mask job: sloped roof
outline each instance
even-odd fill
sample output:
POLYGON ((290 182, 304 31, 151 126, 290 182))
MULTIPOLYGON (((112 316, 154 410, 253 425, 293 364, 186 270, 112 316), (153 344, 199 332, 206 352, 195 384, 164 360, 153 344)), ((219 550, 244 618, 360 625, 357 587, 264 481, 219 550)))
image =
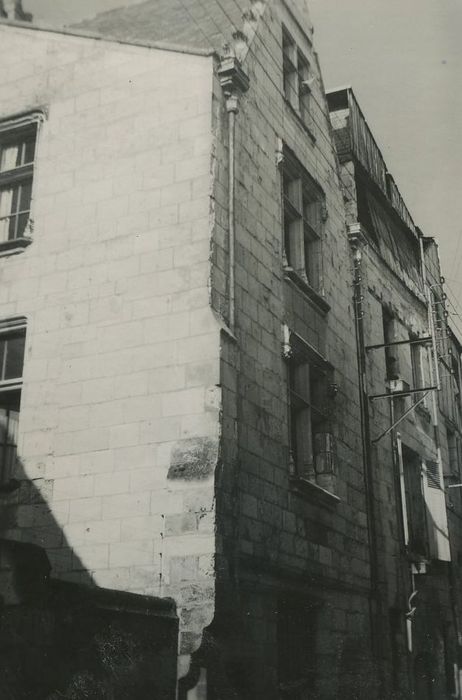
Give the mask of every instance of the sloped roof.
POLYGON ((243 29, 244 15, 249 12, 252 3, 248 0, 146 0, 138 4, 114 9, 97 15, 72 26, 72 30, 80 31, 128 42, 153 44, 157 42, 223 53, 223 46, 232 43, 234 33, 243 29))

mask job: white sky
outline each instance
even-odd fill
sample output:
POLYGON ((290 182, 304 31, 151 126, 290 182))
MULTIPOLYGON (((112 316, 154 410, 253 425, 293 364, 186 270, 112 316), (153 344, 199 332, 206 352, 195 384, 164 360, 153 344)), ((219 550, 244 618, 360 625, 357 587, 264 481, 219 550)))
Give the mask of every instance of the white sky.
MULTIPOLYGON (((385 158, 416 223, 426 234, 435 236, 439 242, 444 273, 455 298, 462 305, 462 132, 462 0, 309 0, 315 31, 315 42, 320 58, 326 88, 351 84, 385 158)), ((23 0, 24 10, 32 12, 37 20, 59 24, 76 21, 113 7, 134 4, 141 0, 23 0)), ((457 323, 462 328, 462 318, 457 323)))

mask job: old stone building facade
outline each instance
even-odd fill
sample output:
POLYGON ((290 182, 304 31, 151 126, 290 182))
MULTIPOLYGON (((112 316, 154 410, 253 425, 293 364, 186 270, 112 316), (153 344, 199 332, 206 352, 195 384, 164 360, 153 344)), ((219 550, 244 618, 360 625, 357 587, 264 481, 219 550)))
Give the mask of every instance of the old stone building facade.
POLYGON ((458 495, 447 510, 444 491, 453 477, 459 483, 460 397, 460 344, 450 329, 444 287, 435 240, 424 237, 413 221, 350 87, 327 93, 346 202, 346 218, 353 251, 360 385, 364 408, 363 425, 371 495, 370 515, 373 539, 374 617, 377 636, 376 647, 383 697, 458 697, 459 610, 458 561, 461 546, 458 495))
POLYGON ((0 569, 4 607, 0 642, 10 697, 96 697, 261 698, 443 698, 458 692, 458 598, 461 500, 458 492, 460 424, 460 343, 447 325, 436 245, 415 227, 350 90, 325 94, 306 3, 293 0, 215 0, 208 2, 150 1, 102 14, 65 32, 28 24, 20 3, 4 5, 0 33, 0 307, 2 444, 0 569), (50 662, 80 617, 88 621, 77 638, 93 640, 100 665, 77 653, 58 675, 50 662), (22 623, 37 649, 36 620, 46 620, 49 659, 16 650, 10 634, 22 623), (39 658, 48 670, 31 693, 39 658))

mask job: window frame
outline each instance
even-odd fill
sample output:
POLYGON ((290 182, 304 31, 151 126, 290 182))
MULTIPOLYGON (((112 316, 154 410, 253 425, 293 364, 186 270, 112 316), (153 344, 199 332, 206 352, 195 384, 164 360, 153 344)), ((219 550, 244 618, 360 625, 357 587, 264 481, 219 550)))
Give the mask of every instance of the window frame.
POLYGON ((429 556, 429 536, 424 481, 427 476, 425 463, 419 455, 403 443, 402 451, 404 486, 404 492, 406 503, 408 542, 408 552, 412 558, 416 558, 420 560, 427 560, 429 556))
POLYGON ((459 482, 461 478, 461 471, 460 466, 462 450, 461 449, 461 441, 457 431, 446 426, 447 443, 448 453, 448 476, 455 478, 459 482))
POLYGON ((460 367, 460 359, 457 353, 451 352, 450 353, 451 373, 452 381, 451 383, 453 392, 454 400, 457 406, 461 406, 461 390, 460 367))
POLYGON ((422 389, 422 391, 416 391, 412 396, 412 402, 418 404, 417 409, 420 411, 425 410, 428 414, 428 395, 425 395, 425 387, 429 386, 431 382, 430 375, 430 362, 428 350, 425 344, 418 342, 420 336, 414 333, 409 333, 410 345, 410 358, 412 377, 412 389, 422 389))
POLYGON ((385 380, 395 380, 401 378, 401 372, 399 352, 396 352, 396 346, 389 347, 388 345, 396 341, 397 337, 397 318, 386 304, 382 304, 382 318, 383 336, 385 347, 384 346, 385 368, 385 380))
POLYGON ((318 364, 309 361, 297 362, 288 362, 289 387, 290 433, 290 459, 294 474, 299 477, 317 482, 315 441, 316 427, 326 422, 328 417, 327 411, 322 409, 316 395, 322 391, 322 385, 325 374, 318 364))
POLYGON ((283 261, 285 270, 293 273, 311 290, 322 297, 324 296, 323 281, 322 246, 324 235, 324 224, 327 217, 324 191, 287 147, 283 147, 283 157, 281 167, 282 224, 283 230, 283 261))
MULTIPOLYGON (((2 149, 2 145, 20 142, 21 136, 27 137, 30 132, 34 138, 32 160, 26 163, 21 163, 11 168, 0 171, 0 189, 18 186, 17 203, 13 205, 14 195, 12 195, 11 211, 2 217, 0 221, 10 221, 15 218, 14 236, 10 238, 9 223, 7 227, 7 239, 0 242, 0 255, 10 254, 20 252, 26 248, 32 241, 33 221, 32 215, 33 209, 38 145, 40 129, 45 117, 44 111, 39 110, 6 119, 0 121, 0 157, 2 149), (21 208, 21 187, 26 184, 31 187, 27 208, 21 208), (27 220, 21 235, 17 235, 20 217, 27 214, 27 220)), ((23 149, 27 142, 25 139, 22 143, 23 149)))
POLYGON ((310 86, 311 68, 311 63, 301 49, 286 26, 282 24, 282 69, 283 91, 284 98, 287 104, 292 108, 303 124, 310 132, 312 126, 311 109, 311 90, 310 86))
POLYGON ((334 394, 329 394, 329 388, 335 386, 332 381, 333 377, 333 366, 316 349, 295 332, 284 326, 284 337, 283 356, 286 365, 287 387, 288 455, 289 475, 295 482, 310 485, 327 496, 329 500, 339 501, 338 497, 334 495, 336 475, 336 457, 335 442, 332 430, 332 401, 334 394), (297 391, 293 384, 292 378, 297 378, 302 386, 297 391))
MULTIPOLYGON (((4 442, 0 432, 0 489, 7 490, 15 485, 13 477, 14 465, 16 460, 17 440, 10 441, 10 426, 13 419, 14 433, 16 439, 19 423, 21 396, 22 390, 26 343, 27 321, 23 316, 0 322, 0 340, 7 340, 11 336, 20 334, 24 336, 24 346, 22 358, 21 376, 10 379, 0 379, 0 412, 5 410, 5 415, 0 417, 5 419, 4 429, 6 438, 4 442), (13 459, 6 458, 9 452, 13 452, 13 459)), ((2 361, 5 363, 6 353, 2 361)))

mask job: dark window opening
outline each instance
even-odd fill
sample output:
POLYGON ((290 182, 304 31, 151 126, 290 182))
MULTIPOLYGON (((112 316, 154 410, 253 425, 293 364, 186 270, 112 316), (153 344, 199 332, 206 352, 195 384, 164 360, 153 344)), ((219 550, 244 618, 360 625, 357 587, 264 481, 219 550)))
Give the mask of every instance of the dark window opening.
POLYGON ((385 348, 386 378, 389 379, 399 379, 399 360, 397 350, 397 346, 389 346, 387 345, 396 342, 396 321, 391 311, 384 306, 382 306, 382 311, 383 333, 385 348))
POLYGON ((20 400, 21 394, 20 390, 0 392, 0 485, 7 484, 13 477, 17 454, 17 443, 19 419, 20 400))
POLYGON ((460 404, 461 400, 460 379, 460 370, 459 361, 458 357, 451 353, 451 371, 453 382, 453 386, 454 396, 456 403, 460 404))
POLYGON ((282 43, 283 61, 283 87, 284 97, 297 113, 306 126, 310 126, 311 119, 310 112, 311 105, 310 100, 311 91, 310 87, 311 71, 310 64, 288 31, 283 27, 282 43))
POLYGON ((449 458, 449 471, 452 476, 459 480, 461 478, 460 471, 460 440, 456 435, 454 431, 447 429, 448 456, 449 458))
POLYGON ((283 176, 283 215, 285 256, 289 267, 293 270, 317 292, 321 288, 322 272, 321 268, 322 258, 321 243, 323 230, 324 208, 324 197, 322 191, 303 168, 300 163, 288 154, 284 156, 283 176))
POLYGON ((335 493, 336 471, 336 444, 333 432, 335 385, 333 381, 333 368, 327 360, 297 334, 289 331, 288 349, 286 356, 287 363, 289 443, 290 467, 290 474, 300 480, 309 481, 330 493, 335 493))
POLYGON ((319 440, 315 439, 317 435, 326 431, 326 379, 320 368, 307 363, 301 364, 290 363, 289 367, 290 411, 290 450, 295 473, 299 476, 316 481, 317 477, 316 460, 317 454, 316 447, 319 440))
POLYGON ((0 325, 0 485, 4 486, 9 484, 13 478, 17 454, 17 442, 24 357, 25 353, 25 326, 23 320, 18 320, 0 325))
MULTIPOLYGON (((409 543, 408 545, 410 554, 416 555, 420 558, 428 558, 428 536, 426 507, 423 490, 423 472, 422 461, 418 454, 403 445, 402 449, 405 493, 409 538, 409 543)), ((427 479, 429 479, 429 487, 432 478, 437 478, 435 475, 435 469, 431 465, 434 463, 430 463, 430 471, 427 469, 427 479), (428 475, 433 473, 433 477, 428 475)))

